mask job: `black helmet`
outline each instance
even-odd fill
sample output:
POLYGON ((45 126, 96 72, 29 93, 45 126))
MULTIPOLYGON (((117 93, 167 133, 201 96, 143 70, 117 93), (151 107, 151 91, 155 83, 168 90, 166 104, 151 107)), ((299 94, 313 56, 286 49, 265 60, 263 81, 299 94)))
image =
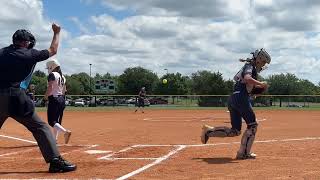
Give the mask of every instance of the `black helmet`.
POLYGON ((36 43, 35 37, 27 30, 23 29, 21 29, 17 30, 13 35, 12 38, 13 44, 17 44, 18 42, 25 41, 29 41, 30 43, 28 47, 28 49, 30 49, 34 47, 36 43))

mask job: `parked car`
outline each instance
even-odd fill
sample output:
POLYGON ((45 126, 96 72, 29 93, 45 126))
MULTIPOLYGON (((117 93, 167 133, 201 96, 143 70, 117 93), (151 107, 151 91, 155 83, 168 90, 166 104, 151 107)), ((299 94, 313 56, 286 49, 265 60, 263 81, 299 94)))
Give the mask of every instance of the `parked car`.
POLYGON ((72 102, 72 100, 70 99, 66 99, 65 102, 66 107, 67 106, 71 106, 72 102))
POLYGON ((286 106, 289 107, 297 107, 302 108, 304 106, 300 105, 294 104, 290 104, 286 106))
POLYGON ((149 99, 149 101, 151 105, 160 104, 168 104, 168 100, 160 97, 156 97, 149 99))
MULTIPOLYGON (((126 104, 133 104, 137 106, 138 100, 138 98, 131 98, 126 100, 126 104)), ((149 106, 150 104, 149 100, 146 98, 144 100, 144 104, 145 106, 149 106)))
POLYGON ((150 106, 150 102, 146 97, 144 100, 144 105, 146 106, 150 106))
POLYGON ((75 99, 74 106, 76 107, 81 106, 79 107, 84 107, 85 105, 85 101, 81 99, 77 99, 76 101, 75 99))
POLYGON ((125 101, 127 105, 128 104, 136 104, 136 98, 131 98, 129 99, 128 99, 125 101))

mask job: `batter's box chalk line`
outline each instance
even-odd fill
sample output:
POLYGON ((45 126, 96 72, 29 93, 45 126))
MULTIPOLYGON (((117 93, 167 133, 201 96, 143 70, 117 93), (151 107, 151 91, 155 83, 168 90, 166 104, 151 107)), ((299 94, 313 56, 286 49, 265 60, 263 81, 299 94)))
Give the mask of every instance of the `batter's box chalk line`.
MULTIPOLYGON (((174 149, 167 153, 167 154, 157 158, 151 158, 146 160, 155 160, 154 161, 136 170, 122 176, 116 179, 117 180, 124 180, 129 178, 146 170, 168 159, 173 155, 177 153, 186 147, 185 145, 172 145, 169 147, 175 147, 174 149)), ((136 147, 148 147, 144 145, 135 145, 121 150, 118 152, 125 152, 132 149, 136 147)), ((98 159, 102 160, 105 159, 105 160, 109 160, 112 155, 107 155, 109 156, 105 156, 98 159)), ((136 158, 136 160, 145 160, 147 159, 145 158, 136 158)), ((113 155, 115 154, 117 153, 113 153, 113 155)), ((127 160, 129 160, 128 158, 127 160)))
MULTIPOLYGON (((83 151, 87 150, 88 149, 94 148, 100 145, 94 144, 96 145, 78 145, 62 144, 57 145, 60 147, 77 147, 79 148, 63 153, 61 153, 61 155, 65 155, 76 152, 83 151)), ((37 147, 33 147, 26 150, 18 151, 2 154, 0 154, 0 157, 2 157, 14 155, 28 152, 39 149, 38 148, 38 145, 37 147)), ((0 137, 18 141, 25 142, 33 144, 37 144, 37 142, 35 141, 28 140, 11 136, 5 135, 1 135, 0 133, 0 137)), ((42 159, 42 157, 38 157, 40 158, 32 158, 35 159, 42 159)))

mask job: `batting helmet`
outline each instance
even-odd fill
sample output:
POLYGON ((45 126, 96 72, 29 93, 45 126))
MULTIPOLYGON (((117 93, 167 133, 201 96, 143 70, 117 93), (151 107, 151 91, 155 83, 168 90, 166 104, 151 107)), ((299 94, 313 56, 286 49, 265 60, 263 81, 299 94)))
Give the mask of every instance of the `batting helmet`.
POLYGON ((36 40, 34 36, 32 35, 30 31, 24 29, 20 29, 18 30, 13 34, 12 39, 14 45, 16 45, 20 42, 25 41, 29 41, 30 43, 28 47, 28 49, 32 49, 35 45, 36 44, 36 40))
POLYGON ((60 66, 60 63, 55 59, 51 59, 53 60, 49 60, 46 64, 46 68, 48 69, 48 74, 49 74, 56 68, 60 66))

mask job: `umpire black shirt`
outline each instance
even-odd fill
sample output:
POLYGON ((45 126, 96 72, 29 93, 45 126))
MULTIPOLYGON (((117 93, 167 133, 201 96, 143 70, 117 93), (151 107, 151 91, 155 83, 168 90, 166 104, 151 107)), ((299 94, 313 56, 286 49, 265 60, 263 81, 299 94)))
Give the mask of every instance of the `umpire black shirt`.
POLYGON ((21 48, 17 48, 13 45, 10 45, 10 46, 0 49, 0 88, 17 87, 19 87, 20 83, 21 82, 30 74, 37 62, 43 61, 49 58, 49 51, 47 50, 41 50, 41 51, 34 49, 21 48))

